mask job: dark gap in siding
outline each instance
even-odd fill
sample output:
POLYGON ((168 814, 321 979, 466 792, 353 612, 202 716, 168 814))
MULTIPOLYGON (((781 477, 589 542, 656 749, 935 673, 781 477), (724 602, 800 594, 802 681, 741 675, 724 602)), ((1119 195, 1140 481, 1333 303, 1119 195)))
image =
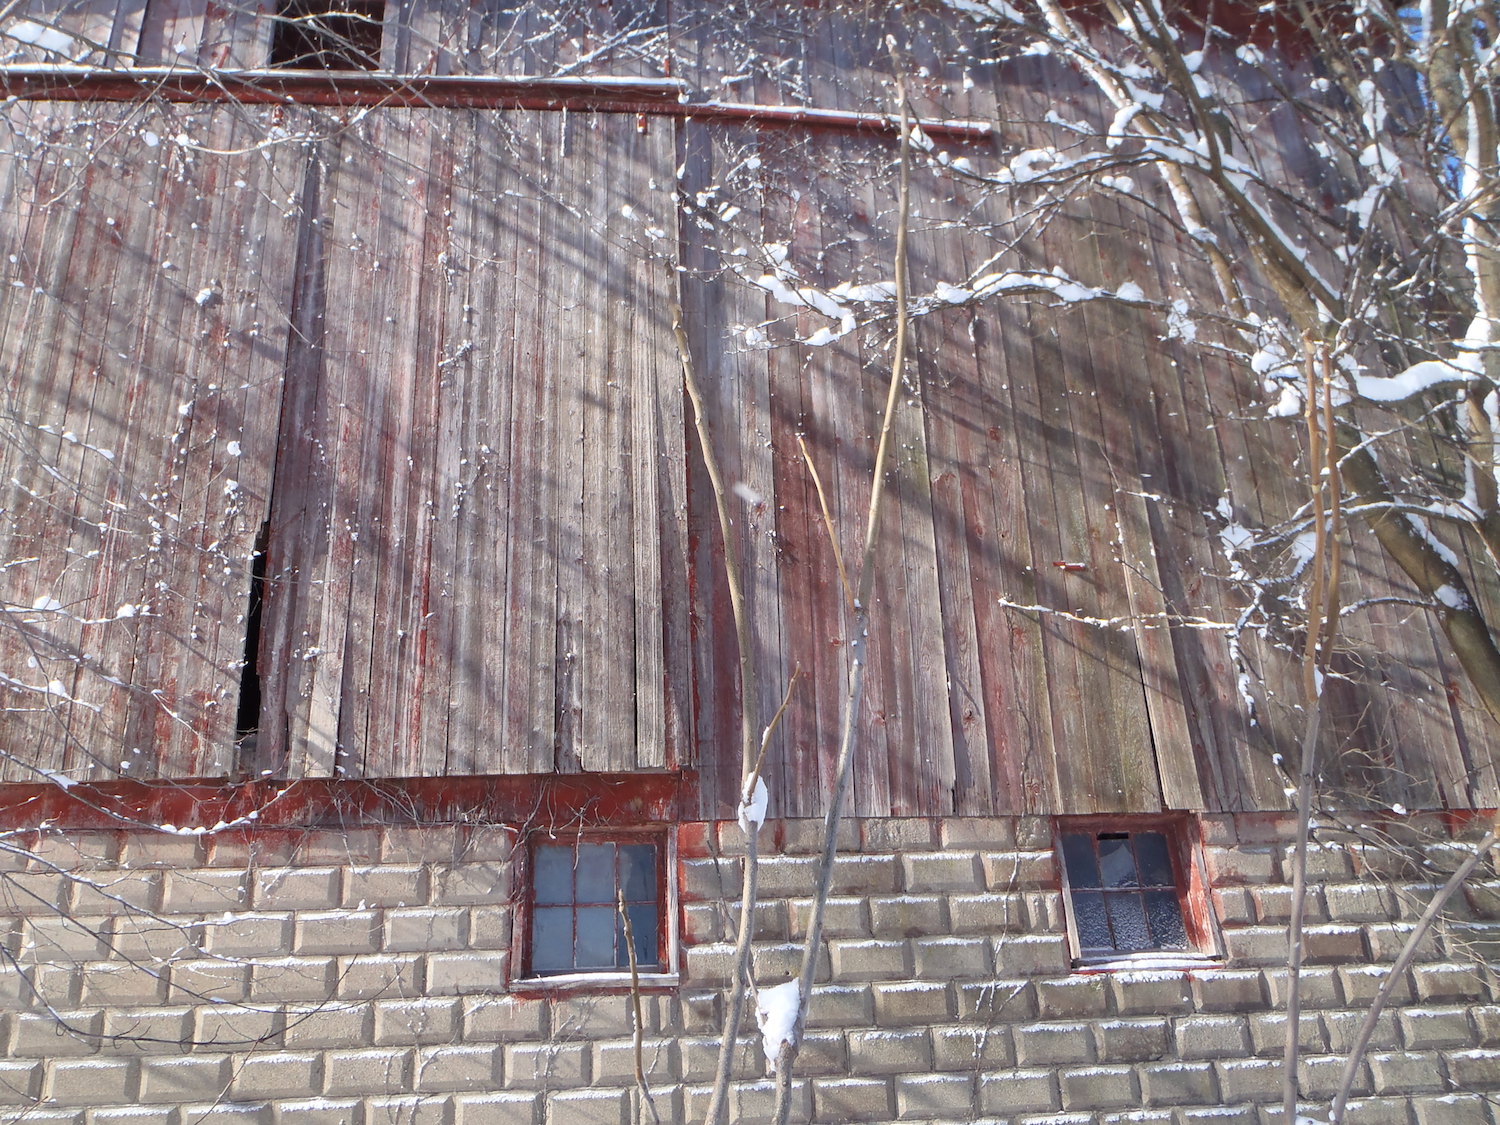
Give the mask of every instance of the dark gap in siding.
POLYGON ((267 570, 267 553, 269 545, 270 524, 268 519, 261 526, 256 538, 252 554, 251 581, 246 618, 245 653, 242 669, 236 724, 236 745, 240 772, 247 772, 254 758, 262 704, 261 673, 259 654, 267 570))

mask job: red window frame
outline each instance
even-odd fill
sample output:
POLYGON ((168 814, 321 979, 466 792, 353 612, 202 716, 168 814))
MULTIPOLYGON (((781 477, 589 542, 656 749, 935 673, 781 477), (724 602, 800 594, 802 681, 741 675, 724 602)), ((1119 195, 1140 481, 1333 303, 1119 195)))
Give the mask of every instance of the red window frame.
POLYGON ((1187 816, 1163 814, 1055 818, 1054 825, 1054 848, 1067 925, 1067 934, 1074 964, 1079 967, 1128 967, 1133 963, 1175 960, 1198 962, 1221 959, 1224 953, 1211 907, 1206 874, 1201 857, 1195 822, 1187 816), (1094 836, 1096 849, 1099 837, 1117 834, 1135 836, 1144 833, 1157 833, 1165 838, 1178 902, 1186 935, 1186 948, 1159 947, 1137 950, 1087 948, 1081 942, 1076 905, 1064 855, 1064 836, 1078 834, 1094 836))
MULTIPOLYGON (((676 985, 677 906, 672 875, 676 862, 673 833, 659 827, 625 829, 605 828, 570 832, 536 831, 529 836, 521 850, 519 912, 514 932, 514 964, 519 965, 524 989, 548 989, 574 987, 630 986, 632 972, 627 964, 610 967, 550 968, 538 973, 534 968, 534 947, 538 906, 536 890, 537 856, 539 849, 555 847, 576 849, 580 844, 651 845, 656 848, 656 883, 657 959, 655 965, 638 967, 640 980, 649 987, 676 985)), ((583 906, 602 905, 591 901, 583 906)), ((575 911, 580 904, 573 899, 575 911)))

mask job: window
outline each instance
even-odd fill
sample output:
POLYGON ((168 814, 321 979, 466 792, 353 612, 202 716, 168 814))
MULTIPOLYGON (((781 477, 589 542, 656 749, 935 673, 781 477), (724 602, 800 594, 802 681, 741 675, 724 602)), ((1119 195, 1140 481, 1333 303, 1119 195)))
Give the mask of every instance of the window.
POLYGON ((1064 826, 1058 838, 1074 953, 1081 964, 1174 957, 1193 960, 1213 953, 1212 928, 1192 856, 1181 824, 1168 823, 1142 828, 1121 829, 1118 825, 1064 826))
POLYGON ((338 71, 376 70, 380 65, 385 0, 284 0, 280 5, 272 43, 270 63, 273 67, 338 71))
POLYGON ((669 925, 664 888, 665 849, 661 838, 584 836, 569 842, 539 842, 532 847, 530 858, 531 917, 529 923, 527 964, 530 977, 543 978, 572 974, 629 974, 632 944, 638 973, 655 976, 668 971, 669 925))

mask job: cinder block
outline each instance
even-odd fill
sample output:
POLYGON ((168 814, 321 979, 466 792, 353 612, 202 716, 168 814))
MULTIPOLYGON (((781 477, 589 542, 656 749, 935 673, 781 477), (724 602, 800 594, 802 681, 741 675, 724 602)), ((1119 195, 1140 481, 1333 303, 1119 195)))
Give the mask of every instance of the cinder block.
POLYGON ((1003 1026, 939 1026, 931 1029, 934 1071, 970 1071, 975 1072, 1013 1067, 1015 1062, 1014 1051, 1009 1029, 1003 1026))
POLYGON ((361 954, 336 958, 334 965, 337 994, 341 1000, 370 999, 395 995, 407 995, 417 993, 423 988, 425 959, 416 954, 361 954))
POLYGON ((1218 1096, 1213 1067, 1208 1063, 1173 1062, 1143 1064, 1140 1069, 1142 1102, 1147 1106, 1210 1105, 1217 1104, 1218 1096))
POLYGON ((883 1075, 931 1071, 932 1056, 930 1039, 926 1030, 903 1030, 850 1032, 849 1037, 850 1074, 857 1076, 883 1075))
POLYGON ((1107 977, 1102 974, 1068 976, 1051 980, 1038 980, 1035 984, 1039 1012, 1042 1018, 1051 1020, 1096 1017, 1104 1015, 1108 1011, 1110 997, 1107 977))
POLYGON ((739 895, 741 884, 741 873, 742 861, 737 858, 706 858, 702 859, 685 859, 678 862, 681 878, 680 890, 683 901, 708 901, 716 903, 739 895))
MULTIPOLYGON (((876 896, 869 899, 870 929, 875 936, 882 938, 902 938, 944 934, 947 930, 947 917, 946 902, 943 896, 932 894, 911 894, 894 896, 876 896)), ((934 858, 928 856, 906 858, 934 858)))
POLYGON ((1263 1009, 1266 1004, 1264 978, 1258 970, 1205 970, 1191 974, 1191 984, 1195 1010, 1202 1012, 1245 1012, 1263 1009))
MULTIPOLYGON (((1341 1007, 1343 1003, 1340 993, 1338 971, 1333 968, 1307 965, 1303 967, 1298 979, 1302 1008, 1307 1009, 1317 1009, 1341 1007)), ((1271 1003, 1275 1007, 1286 1007, 1290 973, 1284 968, 1265 971, 1264 976, 1271 1003)))
POLYGON ((189 1054, 190 1055, 143 1058, 140 1062, 139 1101, 145 1104, 173 1104, 189 1101, 211 1100, 224 1097, 228 1091, 232 1072, 230 1058, 226 1055, 189 1054))
POLYGON ((366 1005, 338 1005, 320 1004, 302 1008, 292 1007, 286 1013, 284 1043, 288 1049, 316 1049, 355 1048, 369 1043, 372 1027, 371 1011, 366 1005))
POLYGON ((1282 1098, 1282 1079, 1284 1067, 1279 1059, 1254 1059, 1224 1060, 1214 1064, 1222 1099, 1225 1104, 1249 1102, 1274 1102, 1282 1098))
MULTIPOLYGON (((774 833, 771 846, 767 849, 763 837, 762 848, 792 855, 812 854, 821 856, 825 845, 825 824, 822 818, 799 818, 776 821, 771 825, 774 833)), ((838 851, 843 852, 857 852, 861 850, 860 829, 862 822, 845 816, 837 827, 838 851)), ((743 836, 737 825, 721 822, 725 830, 720 837, 735 838, 743 848, 743 836)))
MULTIPOLYGON (((1325 1036, 1331 1052, 1339 1054, 1352 1050, 1367 1012, 1357 1011, 1330 1011, 1321 1013, 1325 1036)), ((1396 1050, 1402 1045, 1394 1013, 1387 1011, 1381 1014, 1376 1023, 1369 1045, 1370 1050, 1396 1050)))
MULTIPOLYGON (((0 1106, 26 1106, 42 1096, 43 1067, 41 1063, 28 1059, 0 1059, 0 1106)), ((10 1118, 10 1121, 20 1121, 21 1118, 10 1118)))
MULTIPOLYGON (((549 1025, 553 1039, 576 1037, 626 1036, 632 1034, 634 1027, 633 1004, 630 997, 624 994, 592 995, 586 994, 557 996, 550 1001, 549 1025)), ((642 996, 644 1031, 648 1034, 660 1028, 660 1021, 655 1018, 657 997, 642 996)))
POLYGON ((991 943, 981 938, 946 937, 918 939, 911 942, 916 976, 920 979, 947 981, 990 977, 993 973, 992 952, 991 943))
POLYGON ((992 892, 1006 892, 1056 889, 1059 881, 1057 865, 1050 847, 1043 851, 987 851, 980 854, 985 879, 984 888, 992 892))
POLYGON ((846 1078, 832 1079, 814 1078, 811 1082, 816 1121, 844 1125, 849 1122, 888 1120, 892 1110, 892 1084, 890 1079, 860 1078, 846 1078))
POLYGON ((134 1005, 161 1001, 167 987, 166 972, 148 963, 94 963, 87 966, 82 973, 81 1003, 91 1006, 134 1005))
POLYGON ((375 911, 303 912, 296 917, 294 928, 294 951, 299 954, 353 954, 374 952, 380 948, 380 925, 375 911))
POLYGON ((459 828, 453 825, 390 826, 383 830, 382 845, 382 859, 385 864, 455 863, 461 855, 459 828))
POLYGON ((494 992, 503 988, 510 954, 508 950, 434 954, 426 958, 426 992, 431 995, 459 995, 494 992))
POLYGON ((857 940, 840 940, 829 943, 833 977, 840 982, 857 981, 898 980, 911 976, 910 947, 903 941, 857 940))
POLYGON ((687 949, 684 956, 684 981, 700 987, 728 984, 734 971, 735 955, 735 946, 727 941, 693 946, 687 949))
POLYGON ((1111 985, 1114 995, 1115 1009, 1121 1016, 1142 1015, 1167 1015, 1191 1010, 1192 1000, 1187 974, 1179 972, 1120 972, 1111 975, 1111 985))
MULTIPOLYGON (((1340 844, 1311 841, 1306 854, 1306 874, 1308 883, 1326 885, 1351 879, 1353 875, 1352 861, 1348 848, 1340 844)), ((1282 859, 1286 880, 1291 881, 1294 864, 1295 845, 1286 847, 1282 859)))
POLYGON ((1344 1125, 1410 1125, 1409 1101, 1403 1097, 1373 1097, 1369 1098, 1352 1098, 1345 1104, 1344 1125))
POLYGON ((1378 1095, 1408 1096, 1420 1093, 1439 1093, 1448 1087, 1441 1073, 1438 1054, 1428 1052, 1376 1052, 1368 1053, 1367 1060, 1372 1076, 1374 1093, 1378 1095))
MULTIPOLYGON (((682 1077, 686 1081, 709 1081, 715 1077, 721 1045, 718 1037, 685 1037, 679 1037, 678 1044, 682 1077)), ((759 1044, 746 1035, 732 1046, 730 1075, 737 1080, 760 1078, 764 1072, 764 1056, 759 1044)))
POLYGON ((131 1104, 135 1062, 118 1059, 66 1059, 46 1063, 45 1096, 57 1106, 106 1106, 131 1104))
POLYGON ((909 893, 920 896, 936 892, 977 892, 985 889, 985 877, 976 852, 943 852, 921 853, 905 853, 901 858, 905 889, 909 893))
POLYGON ((820 1028, 847 1028, 873 1025, 874 1020, 873 988, 869 985, 855 985, 835 984, 814 987, 808 1013, 808 1026, 820 1028))
POLYGON ((250 965, 233 961, 205 960, 176 961, 168 969, 170 985, 169 999, 173 1002, 198 1002, 225 1003, 242 1002, 249 997, 250 965))
POLYGON ((1393 893, 1388 887, 1372 882, 1360 882, 1328 885, 1323 888, 1323 896, 1327 905, 1329 917, 1335 922, 1357 922, 1386 921, 1396 917, 1397 912, 1393 893))
POLYGON ((26 963, 68 962, 93 960, 103 955, 105 938, 108 932, 108 919, 103 917, 85 919, 54 915, 25 918, 22 923, 21 960, 26 963))
POLYGON ((287 868, 261 869, 256 872, 253 890, 253 905, 258 910, 275 910, 328 909, 338 906, 340 902, 339 869, 331 867, 287 868))
POLYGON ((1098 1060, 1102 1063, 1116 1063, 1137 1062, 1160 1059, 1167 1054, 1169 1037, 1167 1020, 1163 1018, 1126 1020, 1100 1020, 1093 1025, 1098 1060))
MULTIPOLYGON (((1330 1100, 1341 1087, 1347 1060, 1344 1056, 1325 1055, 1304 1057, 1298 1063, 1298 1089, 1304 1098, 1319 1100, 1330 1100)), ((1356 1094, 1369 1094, 1371 1087, 1367 1064, 1361 1061, 1352 1091, 1356 1094)))
POLYGON ((895 1081, 898 1118, 902 1120, 944 1118, 955 1120, 971 1120, 976 1106, 975 1080, 967 1075, 927 1075, 899 1075, 895 1081))
POLYGON ((1203 851, 1211 883, 1216 886, 1270 883, 1280 881, 1276 850, 1266 846, 1244 846, 1230 847, 1206 846, 1203 851))
POLYGON ((163 911, 176 914, 209 914, 243 910, 249 903, 249 876, 245 871, 200 868, 167 870, 163 876, 163 911))
POLYGON ((546 1043, 542 1044, 515 1044, 504 1048, 504 1075, 506 1088, 562 1089, 567 1090, 586 1085, 588 1081, 589 1052, 586 1045, 578 1043, 546 1043))
POLYGON ((277 957, 290 953, 291 913, 273 913, 269 914, 225 912, 207 917, 202 924, 204 950, 222 957, 277 957))
MULTIPOLYGON (((54 872, 16 872, 0 870, 0 902, 7 913, 26 916, 39 915, 50 917, 70 912, 66 907, 71 880, 65 875, 54 872)), ((92 911, 81 909, 70 911, 77 916, 110 913, 112 908, 110 903, 100 903, 98 909, 92 911)))
POLYGON ((1253 923, 1258 920, 1258 910, 1257 901, 1249 889, 1241 885, 1214 887, 1211 893, 1214 915, 1223 926, 1236 927, 1253 923))
POLYGON ((1014 1022, 1037 1019, 1038 1013, 1034 985, 1031 981, 998 979, 986 982, 960 982, 954 987, 958 1018, 963 1021, 975 1022, 988 1026, 1001 1022, 1014 1022))
MULTIPOLYGON (((1337 968, 1336 973, 1344 1003, 1358 1009, 1368 1008, 1389 976, 1387 966, 1350 966, 1337 968)), ((1413 992, 1409 976, 1404 974, 1395 983, 1388 1002, 1393 1007, 1404 1006, 1412 1002, 1413 992)))
MULTIPOLYGON (((1364 931, 1371 961, 1393 963, 1401 954, 1414 928, 1410 923, 1379 923, 1365 926, 1364 931)), ((1442 960, 1443 952, 1435 930, 1424 935, 1417 945, 1415 959, 1418 963, 1442 960)), ((1447 934, 1452 935, 1454 931, 1451 926, 1447 934)), ((1448 947, 1453 948, 1451 940, 1448 947)))
MULTIPOLYGON (((32 870, 88 871, 117 866, 119 848, 118 833, 111 831, 74 830, 61 831, 38 830, 28 843, 32 870)), ((153 832, 141 834, 142 837, 161 836, 168 839, 176 838, 153 832)))
MULTIPOLYGON (((839 938, 864 938, 872 935, 872 926, 869 915, 869 900, 862 897, 831 897, 825 905, 823 928, 824 940, 839 938)), ((786 929, 789 937, 800 940, 805 938, 812 911, 812 899, 793 899, 786 903, 789 920, 786 929)))
POLYGON ((935 820, 924 818, 871 817, 860 820, 861 838, 861 850, 868 853, 897 852, 910 850, 919 852, 932 850, 936 845, 938 837, 938 826, 935 820))
POLYGON ((988 848, 1011 849, 1015 847, 1015 827, 1013 819, 1004 817, 945 817, 939 822, 940 842, 944 848, 984 847, 988 848))
POLYGON ((1023 1066, 1092 1064, 1096 1060, 1089 1024, 1083 1023, 1034 1023, 1012 1027, 1018 1062, 1023 1066))
POLYGON ((1476 1031, 1476 1044, 1480 1046, 1492 1047, 1500 1044, 1500 1005, 1476 1005, 1468 1010, 1476 1031))
POLYGON ((969 934, 980 935, 1024 931, 1028 925, 1024 898, 1018 893, 951 894, 947 898, 949 925, 952 933, 960 935, 969 934))
POLYGON ((1179 1017, 1174 1022, 1173 1032, 1179 1058, 1189 1060, 1245 1057, 1249 1052, 1250 1043, 1247 1020, 1243 1016, 1200 1015, 1179 1017))
POLYGON ((511 996, 498 995, 468 998, 462 1003, 463 1039, 468 1042, 511 1041, 540 1038, 547 1034, 545 1029, 546 1003, 540 1000, 519 999, 511 996))
MULTIPOLYGON (((632 1085, 635 1081, 636 1045, 633 1039, 617 1039, 591 1043, 592 1059, 590 1072, 595 1086, 632 1085)), ((679 1076, 678 1055, 674 1038, 643 1038, 641 1045, 641 1063, 649 1084, 655 1089, 674 1082, 679 1076)), ((799 1068, 804 1073, 812 1073, 802 1065, 809 1053, 805 1051, 799 1059, 799 1068)))
POLYGON ((896 857, 887 855, 845 855, 837 857, 833 874, 833 893, 841 895, 856 895, 863 896, 895 893, 899 888, 901 873, 896 857))
POLYGON ((433 873, 433 904, 441 906, 500 903, 506 901, 510 894, 510 881, 514 864, 509 862, 485 862, 481 863, 466 863, 450 869, 439 869, 433 873))
POLYGON ((451 1042, 455 1040, 460 1028, 460 1007, 458 1001, 450 999, 422 998, 381 1000, 374 1004, 374 1044, 386 1046, 451 1042))
MULTIPOLYGON (((795 943, 780 943, 770 944, 756 943, 751 946, 752 972, 754 979, 772 983, 800 976, 804 954, 803 946, 795 943)), ((815 979, 824 980, 828 978, 828 955, 825 949, 820 949, 815 979)))
POLYGON ((304 829, 294 833, 294 860, 300 865, 333 865, 337 866, 372 865, 380 861, 380 833, 378 828, 351 828, 347 829, 304 829))
MULTIPOLYGON (((451 1119, 448 1125, 499 1125, 512 1122, 529 1124, 533 1120, 538 1095, 524 1091, 500 1091, 480 1094, 459 1094, 447 1100, 451 1110, 451 1119)), ((371 1119, 368 1110, 365 1125, 386 1125, 371 1119)), ((409 1125, 406 1120, 398 1125, 409 1125)))
POLYGON ((1065 935, 1059 933, 1015 934, 995 939, 994 953, 997 970, 1002 976, 1015 977, 1058 975, 1068 972, 1071 966, 1071 958, 1065 935))
POLYGON ((626 1090, 578 1090, 548 1095, 546 1099, 545 1120, 547 1125, 622 1125, 627 1119, 630 1106, 630 1095, 626 1090))
MULTIPOLYGON (((282 1002, 319 1001, 334 997, 338 978, 338 965, 335 958, 320 956, 303 958, 278 958, 255 962, 251 975, 251 998, 258 1003, 268 1004, 282 1002)), ((173 987, 177 988, 177 977, 174 970, 173 987)))
POLYGON ((158 911, 160 907, 162 872, 129 872, 121 874, 105 871, 73 873, 67 877, 67 913, 76 916, 119 913, 123 910, 158 911))
POLYGON ((809 896, 817 885, 820 859, 812 856, 767 855, 761 858, 757 866, 757 891, 765 899, 809 896))
POLYGON ((333 1096, 348 1095, 367 1096, 391 1093, 404 1094, 411 1091, 413 1050, 403 1048, 380 1050, 337 1050, 327 1052, 323 1057, 323 1092, 333 1096))
POLYGON ((873 986, 875 1022, 880 1027, 909 1026, 919 1024, 927 1025, 946 1022, 951 1016, 951 1002, 948 986, 937 982, 899 982, 895 983, 878 983, 873 986))
MULTIPOLYGON (((1253 1013, 1247 1017, 1251 1037, 1252 1049, 1257 1056, 1280 1056, 1284 1051, 1287 1017, 1283 1012, 1253 1013)), ((1306 1052, 1320 1052, 1326 1049, 1321 1023, 1315 1013, 1301 1012, 1299 1019, 1299 1049, 1306 1052)))
POLYGON ((1464 1091, 1492 1091, 1500 1089, 1500 1051, 1482 1049, 1448 1053, 1445 1058, 1448 1074, 1454 1086, 1464 1091))
POLYGON ((359 1125, 361 1118, 361 1103, 354 1098, 339 1100, 318 1098, 310 1100, 278 1100, 275 1107, 277 1125, 359 1125))
POLYGON ((981 1113, 1007 1118, 1015 1114, 1055 1112, 1061 1105, 1054 1070, 1047 1068, 1037 1068, 986 1073, 979 1076, 979 1108, 981 1113))
POLYGON ((414 1091, 420 1093, 490 1090, 498 1086, 500 1049, 494 1045, 474 1046, 446 1044, 419 1048, 414 1063, 414 1091))
POLYGON ((1416 994, 1421 1002, 1426 1003, 1437 1001, 1469 1001, 1489 999, 1486 986, 1477 968, 1471 965, 1451 964, 1415 965, 1410 972, 1416 994))
MULTIPOLYGON (((1254 910, 1254 921, 1265 922, 1286 923, 1292 916, 1294 904, 1293 888, 1285 884, 1262 884, 1248 888, 1254 910)), ((1315 886, 1308 888, 1304 897, 1304 923, 1328 922, 1328 908, 1323 899, 1321 889, 1315 886)))
POLYGON ((1277 926, 1258 925, 1224 930, 1224 942, 1230 963, 1241 969, 1255 966, 1274 967, 1287 965, 1288 943, 1285 929, 1277 926))
POLYGON ((1397 1020, 1406 1047, 1410 1050, 1425 1050, 1445 1048, 1463 1048, 1472 1044, 1472 1032, 1467 1011, 1460 1007, 1405 1008, 1397 1013, 1397 1020))
POLYGON ((1063 1109, 1075 1111, 1095 1111, 1136 1105, 1139 1097, 1134 1071, 1127 1067, 1083 1067, 1065 1069, 1060 1072, 1059 1079, 1063 1109))
MULTIPOLYGON (((407 1095, 367 1097, 363 1102, 364 1125, 454 1125, 449 1115, 450 1099, 444 1096, 428 1097, 415 1097, 407 1095)), ((520 1122, 531 1122, 530 1105, 514 1119, 520 1122)), ((525 1095, 529 1103, 534 1095, 525 1095)), ((471 1114, 469 1125, 474 1125, 471 1114)))
POLYGON ((1411 1105, 1416 1117, 1417 1125, 1488 1125, 1489 1118, 1486 1109, 1486 1101, 1483 1097, 1465 1094, 1452 1094, 1440 1096, 1424 1096, 1412 1098, 1411 1105))
POLYGON ((845 1035, 841 1032, 819 1031, 808 1031, 803 1038, 796 1065, 798 1074, 806 1076, 838 1076, 848 1074, 848 1053, 845 1035))
POLYGON ((320 1086, 320 1055, 308 1052, 255 1052, 237 1061, 231 1091, 234 1098, 249 1101, 268 1099, 307 1097, 317 1092, 320 1086))
POLYGON ((344 876, 343 905, 357 909, 384 907, 415 907, 427 902, 427 868, 415 865, 379 865, 347 868, 344 876))
POLYGON ((279 1045, 283 1029, 283 1016, 278 1006, 244 1007, 236 1005, 202 1004, 191 1009, 191 1037, 194 1043, 240 1050, 279 1045))
POLYGON ((102 1054, 154 1054, 190 1040, 192 1035, 192 1009, 184 1006, 161 1006, 153 1004, 140 1007, 111 1007, 105 1011, 104 1033, 106 1037, 99 1043, 102 1054))
POLYGON ((1359 927, 1323 925, 1308 927, 1304 932, 1305 964, 1310 965, 1341 965, 1361 962, 1369 959, 1363 931, 1359 927))
POLYGON ((218 1125, 274 1125, 275 1108, 273 1103, 265 1102, 244 1104, 221 1102, 219 1103, 196 1103, 179 1106, 176 1119, 177 1125, 190 1125, 194 1122, 204 1122, 211 1118, 218 1125))

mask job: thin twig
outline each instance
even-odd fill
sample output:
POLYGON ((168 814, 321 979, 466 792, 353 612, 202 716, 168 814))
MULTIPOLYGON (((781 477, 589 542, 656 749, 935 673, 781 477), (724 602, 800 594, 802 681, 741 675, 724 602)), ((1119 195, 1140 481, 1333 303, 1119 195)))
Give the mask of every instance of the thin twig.
POLYGON ((803 436, 799 432, 797 440, 815 488, 828 537, 832 549, 840 580, 848 604, 852 609, 855 599, 854 592, 850 584, 844 561, 829 502, 819 473, 803 436))

